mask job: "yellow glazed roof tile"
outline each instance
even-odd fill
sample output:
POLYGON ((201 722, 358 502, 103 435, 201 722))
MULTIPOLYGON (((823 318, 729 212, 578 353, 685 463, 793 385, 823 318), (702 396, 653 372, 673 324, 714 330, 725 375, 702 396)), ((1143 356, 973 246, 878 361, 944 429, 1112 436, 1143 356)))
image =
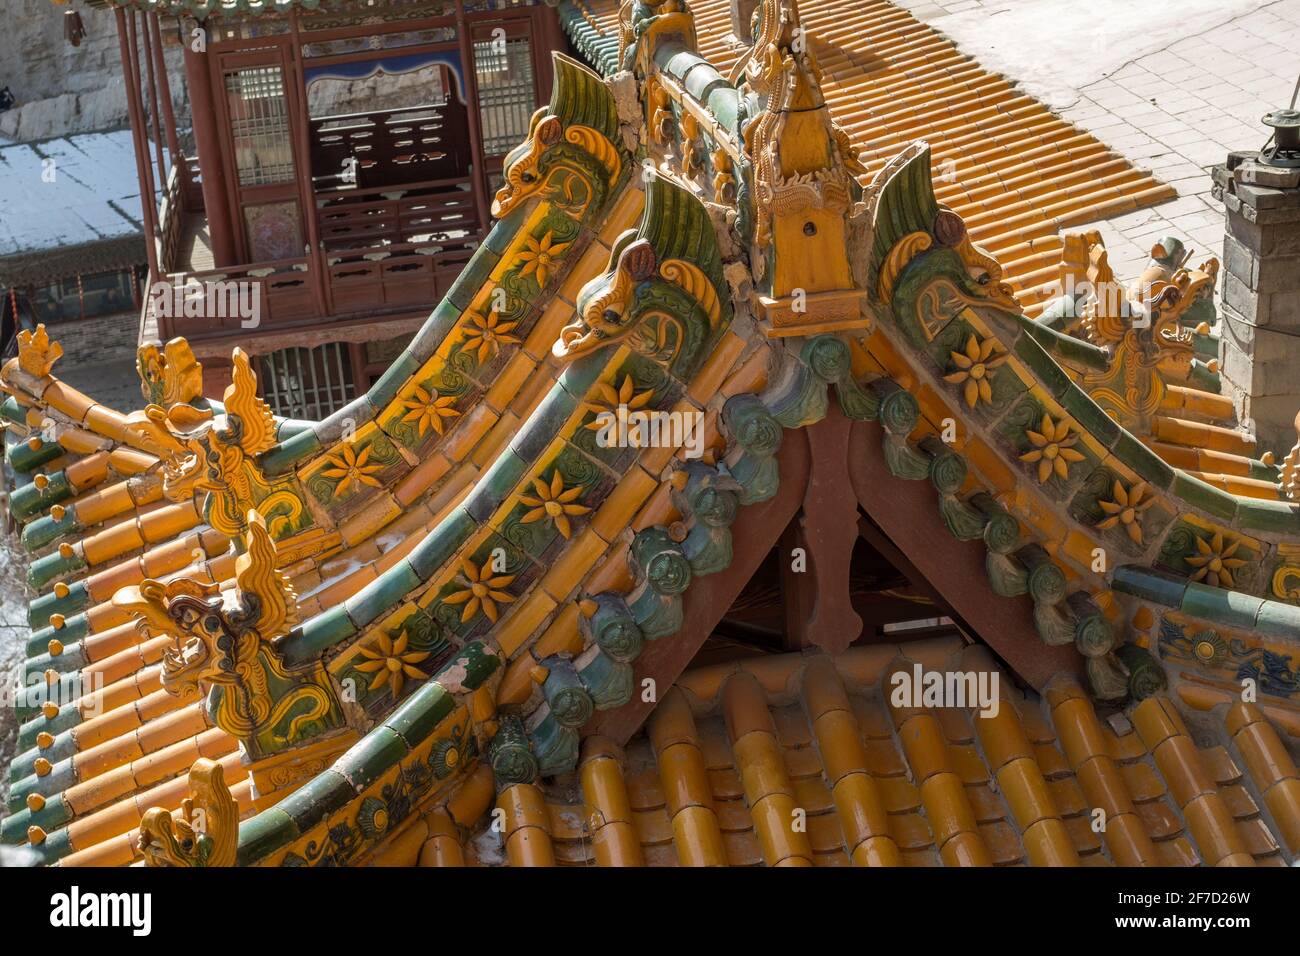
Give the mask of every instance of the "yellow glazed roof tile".
MULTIPOLYGON (((1278 756, 1276 732, 1258 710, 1244 704, 1218 718, 1223 744, 1196 748, 1171 697, 1145 700, 1119 748, 1073 678, 1058 678, 1044 700, 1013 691, 992 723, 968 710, 949 708, 942 722, 925 708, 910 708, 885 737, 870 737, 856 716, 888 708, 883 672, 862 690, 860 661, 880 653, 865 647, 835 657, 788 655, 763 661, 769 676, 802 687, 803 707, 792 708, 736 664, 718 665, 734 672, 719 682, 717 667, 686 673, 679 683, 696 705, 678 688, 666 695, 644 731, 622 748, 601 737, 586 741, 578 788, 546 787, 545 800, 582 826, 556 839, 555 859, 563 865, 867 865, 1273 865, 1295 815, 1278 834, 1237 782, 1244 779, 1283 806, 1282 784, 1300 784, 1294 764, 1278 756), (618 803, 634 817, 634 829, 618 833, 618 853, 602 850, 593 838, 590 808, 618 803), (729 728, 724 768, 705 770, 701 747, 704 729, 729 728), (871 769, 866 750, 884 745, 896 755, 900 775, 884 776, 871 769), (998 786, 961 782, 950 766, 975 759, 998 786), (791 778, 789 768, 805 762, 794 754, 818 756, 813 776, 791 778), (1225 747, 1234 730, 1246 766, 1238 768, 1225 747), (795 836, 777 823, 803 814, 807 826, 795 836), (972 723, 979 750, 960 743, 972 723), (1105 813, 1108 824, 1100 834, 1093 825, 1095 812, 1105 813), (909 797, 888 796, 898 786, 908 787, 909 797), (714 696, 700 699, 697 688, 711 688, 714 696), (773 731, 784 724, 788 742, 773 731), (850 686, 844 672, 859 675, 850 686)), ((926 639, 901 647, 900 665, 911 659, 953 653, 949 639, 926 639)), ((511 866, 524 856, 507 853, 511 866)))

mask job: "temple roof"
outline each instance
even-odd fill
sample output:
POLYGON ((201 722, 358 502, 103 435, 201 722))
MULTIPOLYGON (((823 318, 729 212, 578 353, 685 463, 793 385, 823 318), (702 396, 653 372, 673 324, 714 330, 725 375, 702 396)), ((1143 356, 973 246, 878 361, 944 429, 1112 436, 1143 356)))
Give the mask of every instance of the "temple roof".
POLYGON ((646 731, 621 748, 604 737, 587 738, 575 780, 519 794, 509 806, 502 841, 475 834, 460 844, 443 835, 430 852, 433 864, 514 865, 680 866, 701 863, 738 866, 1207 865, 1286 865, 1281 846, 1294 843, 1300 784, 1279 738, 1255 708, 1241 703, 1194 716, 1200 730, 1194 740, 1177 701, 1161 695, 1144 701, 1130 716, 1100 717, 1084 690, 1069 677, 1054 681, 1043 696, 1018 690, 984 650, 953 638, 854 649, 838 657, 787 655, 687 672, 656 709, 646 731), (999 674, 1001 681, 982 702, 1001 698, 996 716, 982 716, 979 707, 933 709, 891 706, 895 672, 911 678, 917 664, 929 675, 999 674), (802 830, 786 824, 803 811, 802 830))
MULTIPOLYGON (((887 0, 820 0, 800 4, 803 26, 822 69, 822 86, 831 112, 859 150, 864 184, 909 143, 922 138, 931 144, 936 174, 935 196, 961 214, 976 241, 998 259, 1028 315, 1051 296, 1039 287, 1055 279, 1064 231, 1175 198, 1175 190, 1125 160, 1087 132, 1060 118, 1005 77, 987 71, 939 32, 887 0)), ((610 51, 617 48, 619 3, 614 0, 562 0, 561 17, 576 46, 603 70, 611 68, 610 51)), ((726 75, 748 47, 733 36, 728 0, 691 0, 701 54, 726 75)))
MULTIPOLYGON (((758 43, 731 81, 693 48, 720 14, 635 2, 609 56, 628 69, 608 78, 558 55, 551 101, 506 161, 493 230, 418 334, 369 392, 322 422, 280 421, 258 395, 255 365, 239 349, 221 402, 203 397, 202 371, 184 340, 142 346, 138 364, 149 409, 123 416, 59 381, 59 346, 38 328, 0 373, 13 515, 32 554, 27 683, 2 839, 30 843, 45 862, 303 865, 479 858, 485 811, 494 799, 510 824, 506 858, 674 862, 1289 862, 1296 852, 1297 773, 1284 748, 1298 736, 1300 511, 1232 419, 1202 354, 1217 264, 1186 264, 1173 241, 1157 245, 1143 286, 1119 309, 1079 296, 1028 316, 1013 284, 1044 270, 1104 276, 1104 251, 1089 234, 1055 238, 1059 222, 1005 202, 1029 242, 1056 243, 1042 265, 1009 271, 980 242, 995 226, 935 178, 930 144, 853 138, 835 123, 837 46, 813 56, 791 45, 797 10, 764 0, 758 43), (790 528, 815 572, 790 581, 808 653, 682 674, 758 565, 790 528), (923 581, 971 641, 885 643, 864 629, 845 592, 855 541, 872 533, 923 581), (993 674, 996 653, 1004 708, 973 721, 960 705, 891 705, 880 684, 900 656, 955 674, 993 674), (180 807, 190 792, 226 822, 203 840, 180 807), (1104 842, 1081 813, 1085 805, 1111 810, 1104 842), (807 830, 785 829, 792 810, 806 810, 807 830), (1215 473, 1259 482, 1215 487, 1215 473)), ((879 19, 924 47, 934 36, 873 5, 842 43, 879 19)), ((1049 197, 1090 189, 1085 175, 1041 181, 1049 197)), ((806 21, 839 38, 819 5, 806 21)), ((1010 166, 980 171, 1008 189, 1010 166)))

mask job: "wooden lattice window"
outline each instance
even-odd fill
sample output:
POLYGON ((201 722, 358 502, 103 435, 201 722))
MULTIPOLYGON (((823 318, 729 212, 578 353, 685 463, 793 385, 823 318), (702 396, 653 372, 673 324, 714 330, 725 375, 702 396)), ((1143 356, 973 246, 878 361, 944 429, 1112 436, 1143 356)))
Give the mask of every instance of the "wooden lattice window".
POLYGON ((526 137, 531 116, 537 107, 531 40, 528 36, 475 39, 474 56, 481 121, 484 155, 494 156, 506 153, 526 137))
POLYGON ((354 398, 356 393, 350 350, 347 344, 335 342, 313 348, 293 347, 271 353, 261 358, 263 396, 274 412, 284 417, 315 421, 321 420, 344 406, 354 398))
POLYGON ((278 65, 245 67, 225 74, 227 100, 238 178, 240 187, 272 185, 294 181, 294 168, 288 111, 282 70, 278 65))

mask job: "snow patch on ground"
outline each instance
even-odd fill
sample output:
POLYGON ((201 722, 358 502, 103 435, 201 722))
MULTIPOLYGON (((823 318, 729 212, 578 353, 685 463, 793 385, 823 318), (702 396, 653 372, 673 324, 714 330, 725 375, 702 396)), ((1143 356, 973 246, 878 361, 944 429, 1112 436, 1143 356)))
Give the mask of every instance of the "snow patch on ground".
POLYGON ((32 632, 27 625, 28 596, 25 588, 26 558, 16 537, 0 532, 0 799, 8 793, 8 767, 14 756, 19 725, 13 699, 13 688, 21 681, 21 670, 25 661, 25 646, 32 632))
POLYGON ((1273 0, 1181 0, 1175 5, 1127 0, 993 0, 973 9, 926 20, 953 40, 963 52, 977 59, 984 68, 1019 82, 1020 87, 1054 109, 1065 109, 1077 101, 1081 89, 1106 77, 1132 61, 1138 61, 1178 41, 1205 32, 1269 4, 1273 0))

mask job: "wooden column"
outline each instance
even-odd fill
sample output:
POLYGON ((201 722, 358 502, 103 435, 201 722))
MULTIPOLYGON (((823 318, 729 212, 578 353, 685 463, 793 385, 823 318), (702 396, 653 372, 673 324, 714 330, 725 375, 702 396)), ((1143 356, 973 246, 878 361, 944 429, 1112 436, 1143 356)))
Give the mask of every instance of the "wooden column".
POLYGON ((161 101, 162 117, 168 150, 171 155, 172 164, 180 170, 182 184, 187 180, 187 166, 181 153, 169 79, 159 21, 157 13, 149 13, 146 18, 151 37, 155 58, 155 66, 161 101))
POLYGON ((333 314, 333 305, 326 258, 319 237, 319 227, 311 165, 310 122, 309 104, 302 61, 299 11, 295 8, 290 11, 292 63, 295 95, 299 101, 299 108, 290 114, 297 116, 294 133, 298 155, 295 167, 309 247, 310 270, 315 276, 314 288, 318 312, 323 317, 333 314))
MULTIPOLYGON (((167 179, 167 167, 164 152, 164 140, 163 125, 159 101, 159 95, 154 48, 150 23, 151 14, 141 14, 142 27, 139 32, 142 36, 149 94, 150 113, 159 183, 165 192, 167 179)), ((133 11, 132 15, 133 25, 136 15, 133 11)), ((171 162, 176 162, 174 153, 171 162)))
POLYGON ((129 27, 125 9, 119 6, 115 11, 124 78, 127 88, 127 102, 141 195, 142 220, 146 242, 146 255, 151 283, 159 277, 155 197, 150 170, 147 139, 144 134, 138 70, 135 55, 134 30, 129 27))
POLYGON ((825 418, 801 431, 808 442, 811 469, 796 530, 798 546, 805 550, 807 567, 801 572, 793 571, 791 554, 782 554, 782 586, 787 606, 786 641, 793 649, 815 644, 832 654, 842 653, 862 633, 863 623, 853 607, 850 586, 850 567, 854 545, 857 539, 857 503, 850 491, 847 455, 851 423, 832 398, 825 418))
POLYGON ((486 231, 490 218, 490 210, 486 195, 486 165, 481 132, 481 121, 470 25, 466 18, 461 0, 457 0, 456 9, 457 34, 461 53, 463 94, 466 98, 466 102, 471 152, 474 164, 474 174, 472 178, 472 187, 481 230, 486 231))
POLYGON ((202 191, 211 247, 215 266, 219 268, 235 264, 236 256, 230 202, 224 185, 225 179, 221 137, 217 123, 210 72, 206 53, 196 53, 188 41, 183 49, 194 134, 202 182, 202 191))

